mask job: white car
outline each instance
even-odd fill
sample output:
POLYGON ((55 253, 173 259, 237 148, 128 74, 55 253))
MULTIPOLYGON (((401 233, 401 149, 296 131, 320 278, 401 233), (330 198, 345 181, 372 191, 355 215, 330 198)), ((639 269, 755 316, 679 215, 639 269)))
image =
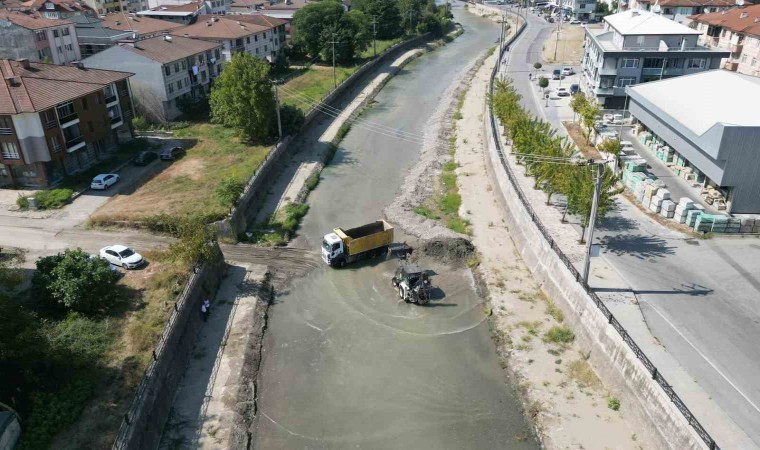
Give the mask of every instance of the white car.
POLYGON ((117 244, 117 245, 108 246, 101 249, 99 253, 100 258, 105 260, 111 264, 128 269, 133 269, 142 266, 145 262, 144 258, 138 253, 126 246, 117 244))
POLYGON ((575 74, 574 69, 571 67, 563 67, 561 73, 565 76, 569 76, 575 74))
POLYGON ((108 173, 110 174, 100 174, 94 177, 91 183, 91 189, 102 190, 108 189, 111 186, 120 180, 119 174, 108 173))
POLYGON ((581 24, 581 21, 576 19, 573 20, 569 23, 575 25, 581 24))
POLYGON ((568 90, 566 88, 560 87, 561 88, 557 88, 557 96, 562 97, 570 96, 570 94, 568 90))

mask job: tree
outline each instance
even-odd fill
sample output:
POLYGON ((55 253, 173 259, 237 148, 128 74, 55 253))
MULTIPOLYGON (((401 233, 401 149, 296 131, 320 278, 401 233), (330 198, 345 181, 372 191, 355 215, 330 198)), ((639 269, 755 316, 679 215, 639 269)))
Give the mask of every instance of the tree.
MULTIPOLYGON (((601 168, 597 166, 582 166, 572 172, 567 186, 567 208, 566 212, 579 216, 582 228, 581 237, 581 243, 585 242, 585 230, 589 223, 593 201, 595 178, 595 171, 601 168)), ((622 187, 618 187, 619 178, 609 170, 605 170, 602 176, 602 181, 597 212, 597 222, 601 221, 615 205, 614 197, 623 191, 622 187)))
MULTIPOLYGON (((302 110, 292 105, 287 104, 281 105, 280 108, 280 113, 283 136, 293 135, 301 129, 305 121, 305 117, 302 110)), ((277 133, 277 130, 273 130, 273 134, 277 133)))
POLYGON ((539 70, 543 67, 541 62, 536 62, 533 64, 533 68, 536 70, 539 70))
POLYGON ((177 99, 177 106, 178 108, 186 118, 194 120, 202 120, 207 117, 209 110, 209 101, 207 96, 201 92, 196 98, 194 98, 188 94, 177 99))
POLYGON ((221 181, 215 190, 215 196, 217 201, 221 206, 230 207, 236 204, 245 187, 245 183, 238 180, 234 177, 227 177, 221 181))
POLYGON ((85 314, 93 314, 101 311, 108 307, 114 300, 114 287, 119 277, 119 273, 111 270, 109 263, 98 258, 93 258, 86 252, 80 249, 67 249, 62 253, 52 256, 40 258, 37 263, 37 269, 32 281, 35 291, 47 305, 85 314))
POLYGON ((276 103, 272 86, 269 76, 269 67, 267 63, 246 53, 242 52, 235 54, 222 73, 216 80, 210 96, 211 117, 213 121, 223 124, 234 129, 247 140, 257 142, 267 142, 272 135, 272 122, 275 118, 276 103))
POLYGON ((549 86, 549 82, 548 78, 544 77, 540 77, 539 80, 539 86, 542 90, 542 94, 543 93, 545 92, 545 88, 549 86))
POLYGON ((357 54, 367 48, 371 41, 371 25, 365 14, 360 11, 351 11, 342 15, 339 21, 335 24, 329 25, 323 28, 321 37, 322 47, 320 52, 321 58, 325 61, 331 61, 334 47, 336 62, 344 64, 352 62, 357 54))
MULTIPOLYGON (((553 194, 561 192, 565 189, 569 175, 568 171, 576 168, 570 167, 566 164, 549 161, 538 162, 539 166, 536 172, 536 185, 547 194, 547 199, 546 204, 549 205, 553 194)), ((575 147, 571 140, 564 137, 552 139, 551 145, 543 155, 569 159, 575 152, 575 147)))
POLYGON ((622 146, 619 139, 605 139, 601 144, 596 147, 601 152, 607 153, 615 158, 615 172, 616 174, 619 167, 619 160, 620 154, 622 150, 622 146))
POLYGON ((585 105, 579 112, 581 117, 582 123, 585 128, 586 132, 586 136, 588 143, 592 143, 591 142, 592 135, 594 131, 594 126, 596 121, 598 117, 601 113, 601 109, 597 102, 593 101, 587 101, 585 105))
POLYGON ((136 111, 138 116, 142 116, 148 121, 155 124, 166 124, 169 120, 163 105, 163 101, 155 90, 146 84, 138 81, 134 80, 130 83, 136 111))
POLYGON ((369 19, 374 17, 377 21, 377 39, 392 39, 400 36, 402 32, 401 23, 401 16, 398 3, 392 0, 354 0, 351 8, 364 12, 369 19))
POLYGON ((576 120, 576 116, 582 112, 587 106, 588 100, 586 96, 581 92, 577 92, 573 97, 570 103, 570 105, 574 113, 574 117, 573 122, 576 120))
POLYGON ((215 259, 218 255, 217 248, 217 236, 214 227, 207 224, 206 218, 201 215, 192 215, 179 220, 176 224, 175 235, 178 239, 169 245, 169 256, 172 260, 177 261, 188 266, 191 266, 215 259))
MULTIPOLYGON (((292 39, 294 45, 303 49, 310 55, 315 56, 319 55, 325 46, 324 33, 327 28, 338 24, 344 12, 342 5, 338 1, 332 0, 324 0, 317 3, 310 3, 296 12, 294 15, 292 23, 295 31, 292 39)), ((331 36, 327 40, 331 40, 331 36)))

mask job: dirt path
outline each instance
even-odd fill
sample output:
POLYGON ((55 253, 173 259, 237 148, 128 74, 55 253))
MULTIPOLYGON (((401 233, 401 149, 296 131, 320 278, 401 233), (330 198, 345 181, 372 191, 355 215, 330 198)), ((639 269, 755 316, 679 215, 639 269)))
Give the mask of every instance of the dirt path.
POLYGON ((608 401, 616 397, 601 384, 588 362, 586 350, 572 343, 557 343, 545 334, 551 329, 564 330, 561 313, 543 293, 518 255, 502 217, 503 212, 496 201, 485 167, 483 117, 488 78, 497 58, 492 55, 474 78, 464 102, 458 128, 456 159, 460 166, 457 170, 462 203, 460 214, 472 222, 473 240, 480 254, 480 263, 477 270, 489 292, 493 315, 492 319, 500 352, 508 361, 508 367, 518 380, 528 414, 547 448, 609 448, 624 449, 651 448, 646 436, 640 436, 626 424, 626 405, 621 405, 619 412, 609 408, 608 401))

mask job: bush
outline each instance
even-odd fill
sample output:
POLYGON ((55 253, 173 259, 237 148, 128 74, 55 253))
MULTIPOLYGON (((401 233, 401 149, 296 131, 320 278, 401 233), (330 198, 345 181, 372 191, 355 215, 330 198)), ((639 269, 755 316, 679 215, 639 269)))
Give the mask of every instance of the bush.
POLYGON ((461 197, 457 192, 453 192, 447 194, 441 198, 440 203, 440 207, 441 211, 447 214, 457 214, 458 211, 461 204, 461 197))
POLYGON ((54 323, 49 323, 43 329, 53 355, 57 355, 68 360, 63 363, 71 363, 71 358, 84 365, 96 364, 110 349, 115 337, 115 331, 108 319, 102 320, 94 320, 74 312, 67 315, 65 320, 54 323))
POLYGON ((543 338, 544 342, 550 343, 561 344, 568 344, 574 341, 575 336, 572 330, 565 326, 553 326, 545 333, 543 338))
MULTIPOLYGON (((303 111, 295 106, 286 104, 287 105, 281 105, 280 112, 281 122, 283 137, 293 135, 300 131, 305 121, 305 117, 303 111)), ((272 134, 275 136, 278 132, 276 123, 273 122, 275 128, 272 134)))
POLYGON ((29 202, 27 198, 19 193, 17 198, 16 201, 16 205, 22 210, 27 210, 29 207, 29 202))
POLYGON ((318 173, 313 173, 306 181, 305 185, 308 190, 311 191, 315 189, 318 185, 320 181, 320 174, 318 173))
POLYGON ((89 254, 80 249, 67 249, 62 253, 52 256, 40 258, 37 262, 37 270, 34 275, 32 282, 35 292, 46 305, 55 309, 65 308, 65 310, 79 312, 85 314, 93 314, 102 311, 114 302, 115 285, 119 277, 118 273, 111 270, 108 263, 98 258, 91 258, 89 254))
POLYGON ((346 123, 342 125, 341 126, 337 133, 335 142, 339 142, 343 140, 345 136, 349 133, 351 128, 351 124, 350 123, 346 123))
POLYGON ((236 204, 241 194, 242 194, 246 186, 241 181, 237 180, 233 177, 229 177, 222 180, 215 190, 215 194, 218 204, 225 207, 230 207, 236 204))
POLYGON ((214 227, 207 224, 205 216, 200 215, 194 215, 175 221, 175 231, 174 235, 179 239, 169 245, 169 259, 188 266, 212 260, 218 256, 216 243, 217 237, 214 227))
POLYGON ((440 220, 440 216, 439 216, 433 212, 430 208, 423 206, 417 206, 414 211, 418 214, 428 219, 436 220, 440 220))
POLYGON ((73 189, 62 188, 60 189, 44 190, 36 193, 35 198, 37 201, 39 209, 58 209, 65 205, 70 199, 73 194, 73 189))
POLYGON ((132 119, 132 125, 135 130, 140 131, 146 131, 150 129, 151 128, 151 124, 149 124, 145 117, 141 116, 137 116, 132 119))
POLYGON ((613 410, 614 411, 618 411, 620 408, 621 404, 620 400, 615 397, 609 397, 608 400, 608 408, 613 410))

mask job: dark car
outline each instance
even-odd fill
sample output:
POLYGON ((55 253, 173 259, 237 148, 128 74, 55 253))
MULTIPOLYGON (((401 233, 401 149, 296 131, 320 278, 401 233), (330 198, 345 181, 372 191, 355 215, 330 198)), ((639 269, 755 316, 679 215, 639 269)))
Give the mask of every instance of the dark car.
POLYGON ((571 95, 575 95, 576 94, 580 91, 579 86, 578 84, 571 84, 569 91, 571 95))
POLYGON ((150 151, 144 151, 139 153, 133 162, 137 166, 144 166, 157 159, 158 155, 154 152, 150 151))
POLYGON ((181 157, 185 154, 184 148, 180 147, 171 147, 173 148, 163 149, 160 154, 160 159, 167 161, 172 161, 181 157))
POLYGON ((554 69, 552 73, 552 80, 559 80, 564 79, 564 74, 563 76, 560 69, 554 69))

